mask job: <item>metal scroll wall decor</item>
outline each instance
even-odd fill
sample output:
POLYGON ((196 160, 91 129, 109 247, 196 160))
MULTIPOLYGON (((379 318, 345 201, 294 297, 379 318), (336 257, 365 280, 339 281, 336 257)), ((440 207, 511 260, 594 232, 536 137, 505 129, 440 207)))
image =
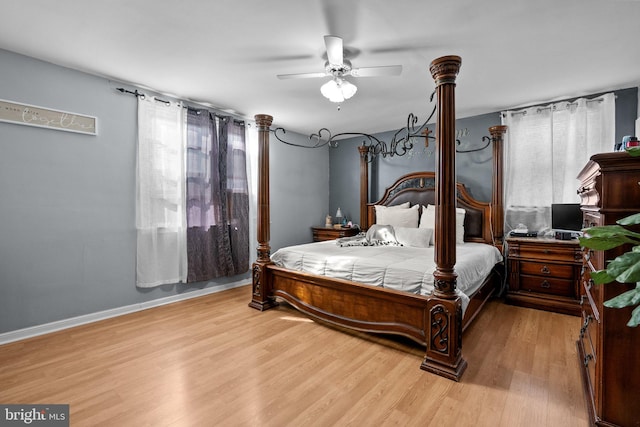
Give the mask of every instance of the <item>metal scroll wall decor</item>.
MULTIPOLYGON (((435 136, 432 136, 427 124, 430 123, 436 112, 435 104, 430 114, 420 125, 417 116, 410 112, 406 125, 394 133, 391 141, 386 142, 371 134, 359 132, 344 132, 333 135, 328 128, 322 128, 316 133, 309 135, 309 146, 285 140, 286 132, 284 128, 279 127, 272 130, 276 139, 288 145, 304 148, 318 148, 326 146, 337 148, 340 140, 351 137, 358 138, 363 138, 362 145, 368 147, 368 162, 379 156, 385 157, 404 156, 412 157, 418 154, 414 149, 413 138, 425 138, 425 144, 424 153, 429 155, 434 151, 428 152, 429 140, 435 140, 435 136)), ((456 138, 457 153, 468 153, 482 151, 490 145, 492 140, 487 136, 482 136, 482 146, 464 149, 460 140, 456 138)), ((435 90, 430 96, 430 103, 434 102, 435 90)), ((464 134, 468 133, 465 128, 464 134)))

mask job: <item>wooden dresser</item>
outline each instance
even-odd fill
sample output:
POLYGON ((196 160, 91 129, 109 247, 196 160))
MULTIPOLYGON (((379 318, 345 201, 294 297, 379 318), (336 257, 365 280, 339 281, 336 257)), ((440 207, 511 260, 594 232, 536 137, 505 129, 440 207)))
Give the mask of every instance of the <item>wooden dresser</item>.
POLYGON ((577 240, 562 240, 539 238, 520 238, 508 237, 506 241, 508 248, 507 260, 508 274, 508 285, 506 299, 508 303, 534 308, 574 315, 580 315, 579 293, 578 286, 581 264, 581 250, 577 240))
MULTIPOLYGON (((608 251, 584 250, 581 286, 582 326, 577 344, 583 383, 591 424, 599 426, 618 426, 633 427, 640 426, 640 327, 634 328, 625 326, 631 315, 632 308, 616 309, 603 307, 603 302, 635 286, 631 284, 614 283, 603 285, 594 285, 590 278, 590 272, 605 268, 606 262, 629 249, 616 248, 608 251)), ((633 158, 624 152, 595 154, 579 174, 581 203, 586 227, 614 224, 616 220, 640 211, 640 158, 633 158)))
POLYGON ((355 236, 360 230, 354 226, 353 228, 345 227, 335 228, 323 226, 313 226, 312 229, 313 241, 320 241, 333 240, 338 238, 345 237, 355 236))

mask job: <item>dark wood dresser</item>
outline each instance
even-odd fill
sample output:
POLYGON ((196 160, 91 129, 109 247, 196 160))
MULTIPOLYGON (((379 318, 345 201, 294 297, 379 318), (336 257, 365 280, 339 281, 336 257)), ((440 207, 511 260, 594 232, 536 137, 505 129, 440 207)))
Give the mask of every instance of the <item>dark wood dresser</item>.
POLYGON ((350 228, 346 227, 335 228, 323 226, 313 226, 312 229, 313 241, 320 241, 333 240, 338 238, 345 237, 355 236, 360 230, 355 227, 350 228))
MULTIPOLYGON (((634 328, 625 326, 631 315, 632 307, 621 309, 605 308, 603 302, 635 286, 631 284, 614 283, 603 285, 594 285, 590 278, 590 272, 605 268, 606 262, 629 249, 617 248, 609 251, 584 251, 580 290, 583 322, 577 343, 583 383, 591 424, 599 426, 614 426, 635 427, 640 426, 640 327, 634 328)), ((595 154, 579 174, 581 203, 586 227, 613 224, 619 219, 640 211, 640 158, 633 158, 624 152, 595 154)))
POLYGON ((506 241, 508 248, 507 258, 508 278, 508 286, 505 298, 507 302, 517 305, 580 316, 579 292, 578 287, 581 265, 581 250, 577 240, 561 240, 541 238, 525 238, 507 237, 506 241))

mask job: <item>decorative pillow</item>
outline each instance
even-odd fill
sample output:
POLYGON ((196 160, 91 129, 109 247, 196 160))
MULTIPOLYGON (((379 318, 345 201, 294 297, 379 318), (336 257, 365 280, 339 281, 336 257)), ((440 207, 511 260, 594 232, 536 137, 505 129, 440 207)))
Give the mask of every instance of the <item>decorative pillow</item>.
POLYGON ((415 205, 410 208, 382 207, 379 210, 379 206, 376 206, 376 224, 389 225, 396 227, 418 228, 419 212, 419 205, 415 205))
POLYGON ((423 248, 429 247, 433 232, 433 229, 425 228, 419 228, 395 227, 395 236, 398 242, 404 246, 423 248))
POLYGON ((385 225, 373 224, 367 231, 365 235, 366 240, 369 244, 374 245, 386 244, 389 245, 400 245, 395 235, 395 230, 393 226, 385 225))
MULTIPOLYGON (((419 228, 428 228, 435 229, 435 205, 427 205, 426 207, 422 205, 422 214, 420 219, 419 228)), ((456 208, 456 243, 460 244, 464 243, 464 220, 466 215, 466 211, 462 208, 456 208)), ((431 239, 431 243, 433 246, 433 235, 431 239)))

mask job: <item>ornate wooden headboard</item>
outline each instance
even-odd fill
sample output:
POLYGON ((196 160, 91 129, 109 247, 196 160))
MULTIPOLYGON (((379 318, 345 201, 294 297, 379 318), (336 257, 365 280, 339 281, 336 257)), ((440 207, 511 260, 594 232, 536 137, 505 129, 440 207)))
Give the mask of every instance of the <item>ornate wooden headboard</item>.
MULTIPOLYGON (((424 206, 435 204, 435 172, 414 172, 401 177, 391 186, 386 190, 384 195, 379 201, 366 204, 366 222, 361 226, 365 229, 375 223, 375 205, 391 206, 400 204, 408 201, 412 206, 416 204, 424 206)), ((493 244, 494 240, 492 232, 491 217, 491 204, 478 201, 471 196, 463 184, 457 183, 456 193, 457 207, 464 208, 466 212, 464 225, 465 229, 465 241, 493 244)))
MULTIPOLYGON (((502 178, 503 174, 502 155, 503 136, 506 131, 506 126, 494 126, 489 128, 493 145, 493 160, 494 166, 492 199, 490 203, 478 201, 471 196, 465 186, 461 183, 456 183, 456 198, 457 206, 466 209, 465 222, 465 241, 493 244, 501 247, 503 235, 503 191, 502 178)), ((368 176, 368 147, 361 145, 358 149, 360 153, 360 166, 361 192, 360 203, 361 209, 360 225, 364 230, 375 223, 375 205, 393 206, 408 201, 412 204, 435 205, 436 176, 435 172, 414 172, 401 177, 387 189, 380 200, 372 203, 368 203, 368 191, 369 187, 368 176)))

